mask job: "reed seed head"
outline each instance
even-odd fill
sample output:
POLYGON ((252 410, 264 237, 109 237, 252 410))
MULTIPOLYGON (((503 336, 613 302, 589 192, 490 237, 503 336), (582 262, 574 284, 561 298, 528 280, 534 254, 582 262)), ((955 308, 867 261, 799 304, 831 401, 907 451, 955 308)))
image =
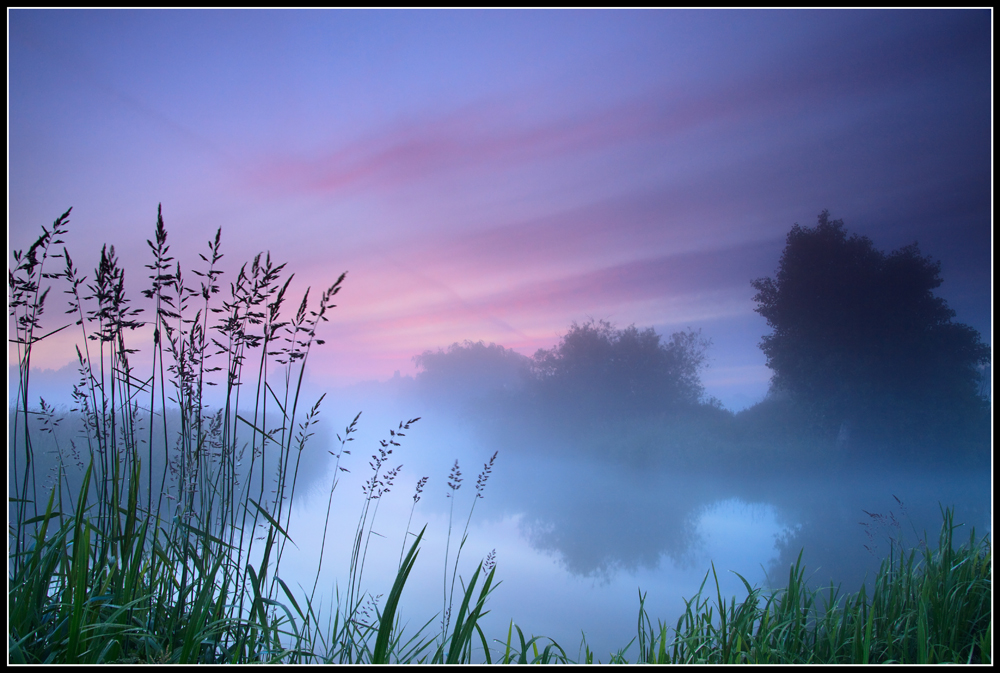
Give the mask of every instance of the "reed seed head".
POLYGON ((416 489, 415 493, 413 497, 414 504, 419 502, 421 494, 425 485, 428 480, 428 476, 424 476, 417 482, 416 489))
MULTIPOLYGON (((452 491, 456 491, 460 488, 461 480, 461 473, 458 460, 456 459, 448 478, 448 486, 452 491)), ((451 496, 450 492, 447 497, 451 496)))
POLYGON ((493 465, 497 456, 498 452, 495 452, 488 462, 484 464, 484 469, 479 475, 477 479, 476 489, 477 497, 482 498, 482 492, 491 473, 493 465))

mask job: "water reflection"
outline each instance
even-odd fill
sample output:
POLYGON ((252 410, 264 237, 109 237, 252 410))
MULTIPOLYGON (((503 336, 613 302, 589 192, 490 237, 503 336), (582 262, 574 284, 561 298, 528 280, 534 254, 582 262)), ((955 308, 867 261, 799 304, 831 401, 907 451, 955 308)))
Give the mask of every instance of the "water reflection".
MULTIPOLYGON (((658 568, 666 561, 682 567, 698 561, 706 544, 704 526, 715 525, 715 539, 737 550, 746 548, 739 535, 755 525, 739 512, 744 508, 770 523, 768 576, 771 587, 782 587, 801 549, 813 586, 842 582, 845 590, 856 591, 864 579, 873 577, 893 541, 909 548, 925 542, 935 547, 942 522, 940 506, 955 507, 956 521, 983 534, 990 531, 990 480, 988 470, 924 470, 912 468, 874 469, 862 473, 776 474, 774 481, 670 470, 640 470, 626 466, 579 460, 570 467, 558 467, 542 458, 506 457, 516 465, 507 484, 499 485, 497 497, 508 510, 523 512, 522 533, 536 549, 556 553, 567 571, 584 576, 607 577, 615 572, 658 568), (892 516, 899 525, 872 527, 872 514, 892 516), (538 475, 558 473, 557 481, 538 475)), ((756 568, 736 565, 732 569, 749 573, 756 568)), ((956 538, 967 541, 968 531, 956 538)))
MULTIPOLYGON (((683 460, 665 461, 662 456, 700 450, 698 435, 680 436, 683 429, 668 435, 655 426, 582 424, 582 429, 555 423, 530 423, 530 413, 513 419, 480 404, 441 405, 405 392, 399 396, 380 396, 380 404, 392 403, 400 407, 386 416, 420 412, 423 426, 412 436, 412 468, 442 479, 453 459, 460 458, 469 476, 495 451, 501 452, 480 516, 518 516, 520 533, 534 549, 553 556, 569 574, 608 580, 616 573, 661 568, 665 560, 680 566, 694 562, 705 542, 698 526, 705 516, 718 519, 727 501, 746 503, 762 517, 775 519, 773 562, 766 566, 773 586, 782 585, 800 550, 816 584, 843 583, 846 590, 855 591, 866 575, 873 575, 888 548, 889 535, 915 546, 927 534, 935 545, 942 521, 939 505, 955 508, 956 521, 985 534, 991 526, 990 459, 958 465, 881 461, 865 455, 833 464, 810 464, 805 446, 801 464, 736 456, 691 468, 683 460), (886 538, 873 550, 861 524, 865 511, 897 516, 902 528, 884 532, 886 538)), ((429 499, 424 508, 439 506, 429 499)))

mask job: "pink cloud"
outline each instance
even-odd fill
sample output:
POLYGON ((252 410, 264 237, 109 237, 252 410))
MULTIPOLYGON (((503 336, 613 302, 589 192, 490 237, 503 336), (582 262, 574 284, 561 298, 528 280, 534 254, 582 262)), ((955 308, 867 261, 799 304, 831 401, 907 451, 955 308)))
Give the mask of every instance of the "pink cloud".
POLYGON ((477 291, 457 281, 435 281, 438 293, 428 293, 423 286, 400 284, 402 290, 374 305, 359 296, 356 306, 345 308, 337 327, 338 338, 356 344, 359 349, 413 355, 427 348, 443 347, 458 340, 482 338, 520 349, 552 346, 556 335, 565 331, 570 320, 583 320, 589 314, 616 307, 619 314, 622 306, 639 302, 661 301, 665 304, 682 297, 745 294, 762 255, 772 253, 773 242, 739 246, 720 251, 658 256, 587 271, 556 274, 547 279, 510 284, 494 290, 477 291))

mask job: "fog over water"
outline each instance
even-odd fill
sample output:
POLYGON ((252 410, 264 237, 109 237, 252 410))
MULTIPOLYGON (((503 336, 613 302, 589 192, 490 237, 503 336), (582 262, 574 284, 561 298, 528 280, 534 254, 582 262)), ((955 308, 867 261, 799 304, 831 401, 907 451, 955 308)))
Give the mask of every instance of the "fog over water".
MULTIPOLYGON (((488 601, 489 614, 481 622, 487 637, 504 640, 511 619, 528 635, 552 637, 575 659, 583 634, 596 657, 605 661, 635 636, 641 590, 649 616, 674 624, 709 572, 704 597, 714 599, 713 562, 723 596, 742 599, 746 593, 736 571, 755 586, 782 588, 800 550, 812 586, 840 583, 843 592, 856 592, 867 576, 869 583, 894 538, 911 547, 925 541, 935 547, 941 522, 939 505, 955 507, 955 521, 965 524, 955 539, 965 542, 973 525, 978 535, 991 532, 989 459, 949 466, 861 458, 808 466, 755 464, 744 459, 685 467, 657 455, 685 441, 662 434, 666 425, 649 420, 607 425, 574 419, 582 428, 575 434, 559 424, 549 428, 496 414, 498 398, 464 392, 460 399, 433 393, 410 376, 327 391, 317 432, 303 451, 289 534, 292 540, 281 563, 280 577, 308 594, 315 580, 328 502, 332 504, 317 594, 327 611, 336 590, 346 593, 350 547, 364 500, 361 484, 371 476, 370 457, 400 423, 419 416, 385 463, 403 468, 380 503, 366 555, 363 588, 384 602, 400 560, 412 508, 411 534, 427 526, 421 551, 402 597, 401 614, 411 633, 442 610, 446 545, 449 577, 467 519, 470 523, 457 574, 467 582, 479 562, 495 549, 498 586, 488 601), (341 457, 340 483, 329 500, 337 438, 358 411, 362 412, 349 454, 341 457), (495 451, 498 455, 472 515, 477 478, 495 451), (463 480, 458 491, 450 491, 446 480, 457 459, 463 480), (429 477, 415 508, 413 498, 418 478, 429 477)), ((319 397, 310 389, 304 399, 319 397)))
MULTIPOLYGON (((428 524, 420 556, 403 596, 403 613, 417 626, 441 610, 444 557, 451 501, 445 479, 457 459, 465 481, 455 495, 449 570, 475 495, 475 480, 494 451, 499 455, 473 514, 458 573, 467 581, 479 561, 496 549, 498 587, 489 600, 490 615, 482 622, 488 637, 504 639, 511 619, 527 634, 551 636, 575 659, 583 631, 592 650, 604 660, 635 637, 640 589, 650 616, 674 625, 714 562, 723 596, 742 599, 746 592, 735 570, 756 586, 783 587, 800 550, 812 585, 841 584, 842 593, 853 593, 874 576, 894 537, 908 548, 919 545, 925 531, 927 543, 935 547, 942 522, 938 504, 956 508, 955 521, 965 524, 955 539, 965 543, 973 525, 978 536, 991 531, 989 462, 957 469, 871 462, 867 468, 847 464, 835 469, 776 470, 768 475, 755 470, 686 469, 573 454, 574 446, 542 446, 527 428, 511 430, 520 441, 494 442, 478 433, 470 414, 453 413, 405 391, 407 378, 337 392, 327 410, 349 420, 354 409, 365 407, 348 466, 352 471, 338 486, 331 525, 340 527, 339 540, 351 539, 362 501, 360 482, 369 476, 368 455, 399 421, 421 415, 391 457, 404 466, 390 494, 384 496, 375 530, 385 538, 372 538, 365 583, 372 592, 387 592, 396 569, 417 479, 429 477, 413 516, 412 533, 428 524), (884 526, 865 512, 887 516, 884 526)), ((331 474, 310 481, 309 495, 298 506, 302 572, 311 580, 331 474)), ((346 576, 347 553, 343 546, 327 550, 323 584, 346 576)), ((714 581, 710 574, 703 597, 715 599, 714 581)))

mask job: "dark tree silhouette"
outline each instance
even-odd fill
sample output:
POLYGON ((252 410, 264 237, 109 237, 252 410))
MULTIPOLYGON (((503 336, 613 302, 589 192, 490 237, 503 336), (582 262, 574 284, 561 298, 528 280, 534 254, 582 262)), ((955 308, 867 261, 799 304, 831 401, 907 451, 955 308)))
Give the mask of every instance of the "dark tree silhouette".
POLYGON ((473 342, 467 340, 463 344, 453 343, 447 350, 427 351, 413 358, 417 366, 423 369, 416 376, 417 385, 421 390, 447 402, 483 397, 495 390, 514 390, 523 386, 528 376, 530 359, 516 352, 493 343, 486 345, 483 341, 473 342))
POLYGON ((980 370, 989 360, 989 348, 981 342, 978 332, 967 325, 951 322, 956 313, 932 291, 941 285, 940 263, 922 256, 916 243, 887 254, 876 249, 868 237, 847 234, 841 220, 831 220, 824 209, 815 228, 791 227, 775 278, 755 279, 757 309, 773 330, 760 345, 773 372, 772 389, 786 392, 815 424, 843 440, 850 426, 872 438, 906 440, 950 433, 982 414, 985 402, 979 393, 980 370))
POLYGON ((606 321, 591 321, 580 325, 574 323, 555 348, 538 350, 533 358, 532 368, 539 391, 546 398, 572 404, 576 409, 617 413, 649 413, 698 404, 704 392, 699 376, 709 342, 701 337, 700 332, 688 331, 674 333, 666 343, 661 343, 661 337, 651 328, 640 330, 633 325, 619 331, 606 321))

